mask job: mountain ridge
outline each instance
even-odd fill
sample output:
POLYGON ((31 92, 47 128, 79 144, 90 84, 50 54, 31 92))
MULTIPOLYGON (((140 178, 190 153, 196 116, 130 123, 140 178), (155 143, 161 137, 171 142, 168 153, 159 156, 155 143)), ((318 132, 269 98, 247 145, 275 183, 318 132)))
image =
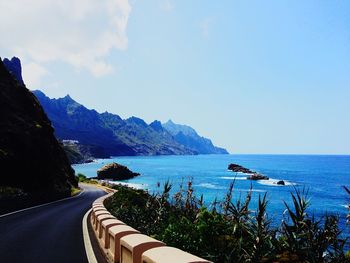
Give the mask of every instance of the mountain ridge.
POLYGON ((209 139, 201 136, 197 133, 195 129, 187 125, 179 124, 174 123, 172 120, 169 120, 161 126, 168 131, 175 139, 179 143, 192 150, 199 152, 203 154, 228 154, 227 150, 213 145, 212 141, 209 139))
MULTIPOLYGON (((124 120, 119 115, 107 112, 99 113, 93 109, 89 109, 77 102, 68 95, 62 98, 54 99, 50 99, 41 91, 35 90, 33 93, 41 103, 51 120, 56 132, 56 136, 61 140, 76 140, 83 144, 87 144, 91 146, 101 147, 105 149, 103 156, 95 156, 96 158, 113 156, 128 155, 173 155, 218 153, 223 154, 228 152, 225 150, 220 151, 213 146, 210 140, 204 142, 213 147, 207 146, 205 152, 201 151, 206 147, 193 147, 193 143, 186 143, 192 147, 189 147, 183 144, 184 139, 180 140, 165 128, 158 119, 148 125, 143 119, 133 116, 124 120), (96 134, 96 130, 104 136, 102 141, 97 141, 98 134, 96 134), (91 132, 96 135, 89 134, 91 132)), ((186 126, 193 130, 192 138, 186 138, 190 140, 201 138, 192 127, 186 126)), ((198 145, 204 141, 197 142, 198 145)))
MULTIPOLYGON (((82 162, 90 160, 94 157, 97 158, 109 158, 110 156, 159 155, 181 155, 206 154, 215 153, 224 154, 229 153, 224 149, 214 146, 209 139, 199 136, 195 130, 189 126, 176 124, 170 121, 164 124, 157 120, 147 124, 143 119, 133 116, 123 120, 119 115, 107 112, 100 113, 93 109, 89 109, 76 101, 68 94, 62 98, 50 98, 41 91, 36 90, 32 92, 40 103, 51 122, 54 129, 55 136, 62 141, 65 151, 70 158, 71 162, 82 162)), ((24 85, 22 75, 21 63, 19 58, 14 57, 10 60, 4 59, 5 64, 11 74, 20 84, 24 85)))

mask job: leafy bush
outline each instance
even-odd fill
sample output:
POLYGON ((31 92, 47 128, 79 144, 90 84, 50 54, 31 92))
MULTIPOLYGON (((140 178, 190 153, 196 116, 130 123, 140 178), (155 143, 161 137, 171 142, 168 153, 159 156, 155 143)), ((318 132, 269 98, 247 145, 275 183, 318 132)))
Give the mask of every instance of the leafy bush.
POLYGON ((307 209, 310 204, 307 191, 295 189, 295 193, 291 194, 293 202, 293 209, 291 208, 285 203, 288 213, 289 220, 283 221, 281 233, 282 237, 280 240, 280 249, 282 249, 284 255, 288 254, 291 258, 295 258, 299 262, 330 262, 345 262, 344 250, 345 240, 340 239, 340 235, 341 233, 338 227, 338 217, 331 215, 326 215, 320 219, 315 219, 315 217, 307 215, 307 209))
POLYGON ((251 200, 252 191, 248 192, 244 198, 233 201, 234 184, 231 184, 223 202, 214 202, 209 208, 203 205, 203 197, 197 198, 192 187, 192 182, 188 182, 185 189, 181 184, 180 189, 175 195, 170 196, 171 184, 165 183, 163 190, 151 195, 147 191, 134 189, 124 186, 113 186, 117 191, 113 196, 105 201, 106 208, 120 220, 146 234, 161 240, 170 246, 174 246, 215 262, 350 262, 349 255, 344 252, 346 241, 341 235, 338 225, 338 220, 337 216, 326 215, 320 219, 316 219, 308 214, 309 201, 307 191, 296 189, 291 195, 293 203, 291 207, 285 203, 287 214, 278 228, 272 226, 267 214, 268 201, 266 195, 259 196, 258 205, 256 211, 251 211, 249 207, 251 200))
POLYGON ((79 182, 92 184, 96 184, 99 182, 90 178, 87 178, 84 174, 80 173, 79 172, 76 176, 77 181, 79 182))

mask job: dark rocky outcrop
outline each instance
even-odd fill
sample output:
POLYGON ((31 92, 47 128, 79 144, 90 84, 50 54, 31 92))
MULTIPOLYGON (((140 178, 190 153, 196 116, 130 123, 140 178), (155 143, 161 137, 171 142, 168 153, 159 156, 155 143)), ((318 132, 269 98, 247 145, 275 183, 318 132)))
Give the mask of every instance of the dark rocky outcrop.
POLYGON ((247 176, 247 179, 250 180, 269 180, 269 177, 266 176, 255 172, 254 173, 247 176))
POLYGON ((239 172, 243 173, 248 174, 247 179, 250 180, 267 180, 270 178, 266 176, 258 173, 242 166, 237 164, 232 163, 228 165, 228 169, 234 172, 239 172))
POLYGON ((249 169, 244 167, 237 164, 231 163, 230 165, 229 163, 228 169, 234 172, 238 172, 250 174, 255 173, 249 169))
POLYGON ((20 84, 24 84, 22 76, 22 69, 20 59, 16 57, 14 57, 10 60, 6 58, 3 61, 4 64, 7 69, 20 84))
POLYGON ((77 182, 74 176, 74 171, 71 167, 66 155, 64 151, 55 137, 53 129, 50 122, 36 98, 20 81, 15 79, 14 74, 10 74, 0 59, 0 166, 1 170, 0 175, 0 186, 5 187, 12 187, 20 189, 34 197, 42 200, 53 199, 68 196, 70 195, 72 186, 77 186, 77 182))
POLYGON ((280 185, 285 185, 285 182, 282 180, 279 181, 275 184, 280 185))
POLYGON ((97 172, 98 179, 104 179, 121 180, 125 180, 133 178, 139 175, 139 173, 135 173, 131 171, 125 166, 113 162, 113 163, 108 164, 99 169, 97 172))

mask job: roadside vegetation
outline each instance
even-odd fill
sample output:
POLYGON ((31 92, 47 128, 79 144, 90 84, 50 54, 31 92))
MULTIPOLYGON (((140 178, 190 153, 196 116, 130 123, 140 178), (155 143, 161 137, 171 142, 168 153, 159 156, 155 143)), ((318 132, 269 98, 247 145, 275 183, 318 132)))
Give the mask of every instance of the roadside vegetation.
POLYGON ((94 179, 88 178, 83 174, 82 173, 78 173, 76 176, 77 181, 80 183, 98 184, 98 181, 94 179))
MULTIPOLYGON (((82 173, 78 173, 75 177, 76 177, 76 180, 80 183, 94 184, 98 184, 99 183, 95 180, 88 178, 83 174, 82 173)), ((71 196, 74 196, 79 194, 82 190, 79 188, 72 187, 71 190, 71 196)))
POLYGON ((164 242, 170 246, 174 246, 214 262, 340 262, 350 262, 350 254, 345 252, 348 244, 339 227, 339 217, 325 214, 320 220, 308 213, 310 204, 307 190, 297 188, 291 193, 292 205, 285 204, 286 209, 281 224, 277 227, 271 224, 271 220, 267 213, 268 202, 266 194, 259 196, 257 210, 251 212, 250 207, 252 191, 248 192, 243 198, 234 199, 234 184, 231 184, 224 200, 220 202, 216 201, 208 207, 203 204, 203 197, 197 197, 190 181, 186 187, 180 186, 180 190, 174 195, 170 194, 172 186, 168 183, 156 194, 150 194, 143 190, 138 190, 121 185, 113 186, 117 191, 113 196, 105 201, 106 208, 120 220, 144 233, 164 242))
POLYGON ((79 194, 82 190, 79 188, 72 187, 71 190, 71 196, 75 196, 79 194))

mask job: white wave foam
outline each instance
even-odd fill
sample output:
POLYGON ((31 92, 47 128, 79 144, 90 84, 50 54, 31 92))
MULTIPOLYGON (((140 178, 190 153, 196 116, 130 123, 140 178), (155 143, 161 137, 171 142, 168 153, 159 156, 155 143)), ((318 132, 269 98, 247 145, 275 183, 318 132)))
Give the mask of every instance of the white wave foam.
POLYGON ((236 180, 234 179, 239 180, 247 180, 247 178, 245 177, 231 177, 223 176, 225 177, 220 177, 221 179, 230 180, 236 180))
MULTIPOLYGON (((258 183, 263 185, 274 186, 282 186, 284 185, 278 185, 277 182, 282 180, 278 179, 275 179, 271 178, 268 180, 257 180, 258 183)), ((283 180, 285 184, 284 186, 288 186, 296 185, 296 183, 293 183, 286 180, 283 180)))
MULTIPOLYGON (((252 192, 259 192, 263 193, 267 192, 267 190, 255 189, 251 189, 252 192)), ((236 189, 239 191, 249 192, 251 190, 249 189, 236 189)))
POLYGON ((117 185, 127 186, 132 188, 139 189, 146 189, 148 185, 147 184, 143 184, 129 183, 125 182, 113 181, 106 180, 105 182, 110 184, 117 185))
POLYGON ((210 189, 225 189, 225 187, 216 185, 211 183, 202 183, 196 186, 207 188, 210 189))
MULTIPOLYGON (((280 181, 281 181, 281 179, 275 179, 271 178, 268 180, 256 180, 259 184, 271 186, 282 186, 284 185, 278 185, 277 182, 280 181)), ((245 177, 233 177, 223 176, 225 177, 220 177, 221 179, 230 180, 250 180, 245 177)), ((285 183, 284 187, 285 186, 290 186, 296 185, 298 184, 285 180, 283 180, 285 183)))
POLYGON ((255 173, 250 173, 238 172, 234 172, 230 170, 227 170, 228 172, 232 174, 233 173, 239 175, 248 175, 246 176, 251 175, 255 173))

